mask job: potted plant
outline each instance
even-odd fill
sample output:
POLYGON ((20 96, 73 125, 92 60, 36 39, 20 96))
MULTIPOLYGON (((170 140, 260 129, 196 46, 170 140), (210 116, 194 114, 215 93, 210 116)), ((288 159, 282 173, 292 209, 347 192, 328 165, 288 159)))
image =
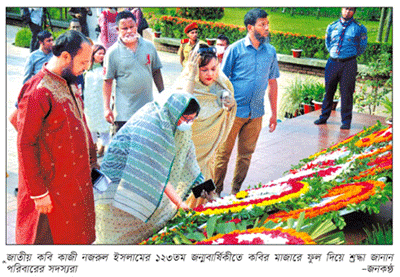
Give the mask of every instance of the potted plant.
POLYGON ((209 46, 213 46, 215 44, 216 40, 215 38, 206 38, 207 43, 209 46))
POLYGON ((292 54, 294 58, 300 58, 303 51, 304 42, 300 40, 298 42, 297 40, 295 44, 294 42, 293 48, 290 50, 292 50, 292 54))
POLYGON ((304 99, 304 96, 302 88, 303 86, 301 79, 302 78, 296 78, 292 80, 292 82, 286 88, 284 93, 283 93, 279 111, 284 114, 281 114, 281 117, 291 118, 299 114, 300 106, 304 99))
POLYGON ((314 105, 314 110, 318 110, 322 108, 322 103, 325 93, 325 85, 319 82, 314 82, 313 84, 312 82, 311 88, 313 92, 312 95, 312 102, 314 105))
POLYGON ((153 26, 154 34, 154 36, 158 38, 159 37, 161 36, 161 25, 158 19, 156 19, 153 26))

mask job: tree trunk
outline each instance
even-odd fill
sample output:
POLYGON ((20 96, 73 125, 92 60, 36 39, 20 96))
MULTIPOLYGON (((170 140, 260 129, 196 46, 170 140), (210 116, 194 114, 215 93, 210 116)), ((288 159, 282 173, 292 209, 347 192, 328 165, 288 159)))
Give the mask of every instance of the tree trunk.
POLYGON ((385 32, 386 32, 384 40, 385 43, 388 42, 389 37, 392 24, 393 17, 393 13, 392 8, 388 8, 388 12, 387 19, 386 28, 385 32))
POLYGON ((382 8, 381 9, 381 14, 379 26, 378 32, 376 40, 377 42, 381 42, 382 40, 382 38, 384 26, 386 15, 386 8, 384 7, 382 8))

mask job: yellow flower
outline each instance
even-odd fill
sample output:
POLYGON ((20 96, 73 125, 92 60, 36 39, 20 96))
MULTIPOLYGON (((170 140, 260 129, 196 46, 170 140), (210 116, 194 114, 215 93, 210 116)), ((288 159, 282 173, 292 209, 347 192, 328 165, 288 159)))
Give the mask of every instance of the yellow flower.
POLYGON ((239 199, 243 199, 248 196, 248 192, 246 191, 240 191, 236 194, 236 198, 239 199))

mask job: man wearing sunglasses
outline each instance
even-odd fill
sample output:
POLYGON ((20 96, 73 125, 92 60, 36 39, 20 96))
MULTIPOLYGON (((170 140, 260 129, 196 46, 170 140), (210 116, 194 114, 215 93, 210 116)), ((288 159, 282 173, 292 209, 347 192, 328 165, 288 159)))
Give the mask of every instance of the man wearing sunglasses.
POLYGON ((228 47, 224 55, 221 66, 223 71, 231 82, 234 88, 234 96, 237 103, 237 108, 236 117, 227 139, 218 149, 215 162, 214 175, 216 187, 216 191, 219 195, 223 189, 223 184, 227 169, 228 162, 237 137, 238 137, 238 155, 232 185, 231 194, 235 194, 239 191, 246 176, 250 165, 252 155, 255 149, 259 134, 262 127, 262 118, 264 114, 264 99, 267 88, 272 113, 269 124, 270 132, 275 130, 277 122, 277 79, 279 75, 278 63, 275 48, 268 43, 269 27, 268 14, 263 10, 257 8, 251 10, 245 15, 244 22, 248 32, 246 37, 234 43, 228 47))

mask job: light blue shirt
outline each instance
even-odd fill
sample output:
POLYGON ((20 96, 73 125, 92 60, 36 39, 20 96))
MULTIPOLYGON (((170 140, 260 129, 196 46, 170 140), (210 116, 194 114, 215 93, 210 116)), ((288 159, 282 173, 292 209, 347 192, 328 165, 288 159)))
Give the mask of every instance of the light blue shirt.
POLYGON ((337 51, 339 44, 339 39, 341 32, 342 34, 343 27, 339 19, 328 26, 326 32, 325 44, 330 54, 330 57, 342 59, 361 55, 365 50, 367 46, 367 28, 357 21, 353 21, 346 29, 341 49, 338 55, 337 51))
POLYGON ((45 54, 42 50, 38 49, 31 53, 27 60, 26 60, 24 68, 23 83, 24 84, 32 77, 36 74, 42 69, 43 65, 49 61, 53 55, 52 51, 48 54, 45 54))
POLYGON ((35 24, 40 26, 42 25, 43 9, 44 8, 29 8, 31 15, 31 21, 35 24))
POLYGON ((248 35, 245 38, 241 39, 229 46, 224 54, 222 65, 222 69, 231 82, 234 88, 234 94, 237 105, 237 111, 236 116, 242 118, 257 118, 265 115, 264 106, 264 99, 269 80, 278 78, 280 74, 279 71, 278 62, 275 48, 268 43, 261 44, 256 50, 253 46, 248 35))

